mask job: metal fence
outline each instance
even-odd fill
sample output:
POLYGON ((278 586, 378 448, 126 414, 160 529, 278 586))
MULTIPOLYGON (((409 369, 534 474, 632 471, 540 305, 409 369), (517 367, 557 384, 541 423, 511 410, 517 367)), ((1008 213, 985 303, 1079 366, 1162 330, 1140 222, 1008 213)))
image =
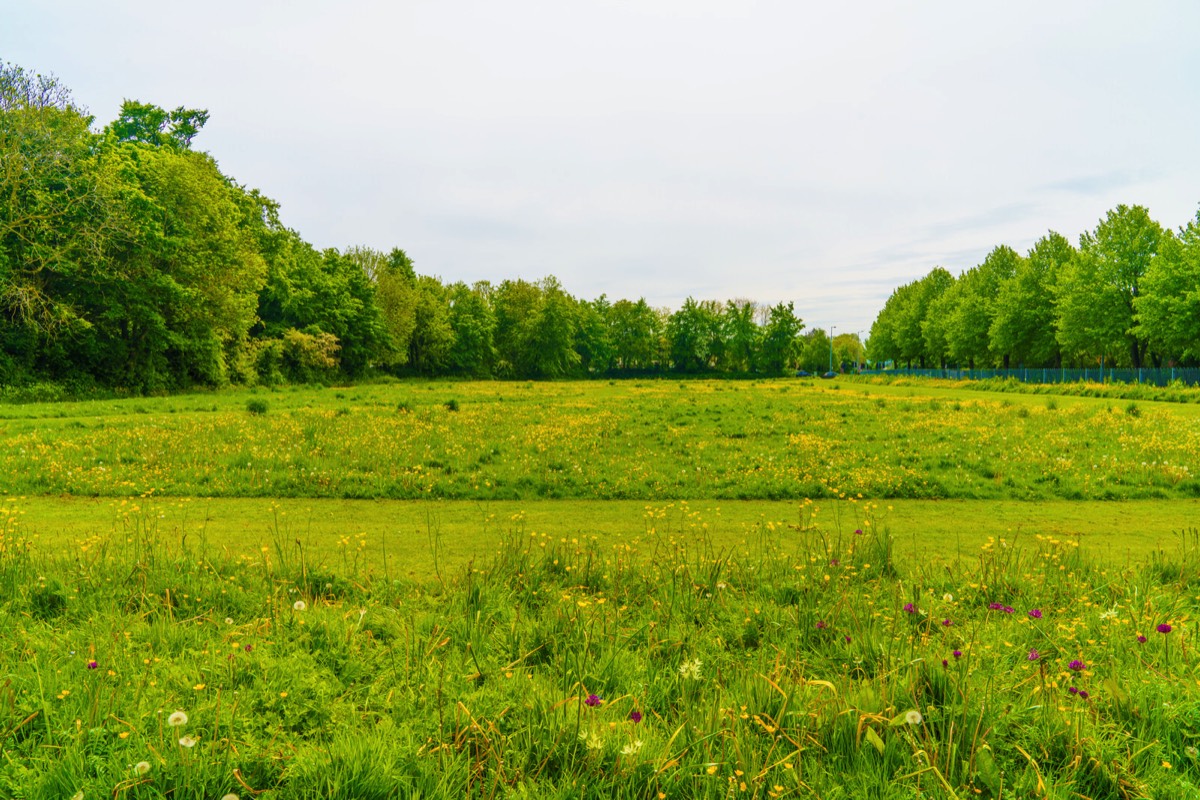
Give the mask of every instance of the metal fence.
POLYGON ((1200 385, 1200 368, 1093 368, 1089 369, 1041 368, 981 369, 921 369, 897 367, 883 370, 864 370, 861 374, 918 376, 958 380, 1009 379, 1027 383, 1063 383, 1086 382, 1109 383, 1142 383, 1160 386, 1165 386, 1177 381, 1186 385, 1200 385))

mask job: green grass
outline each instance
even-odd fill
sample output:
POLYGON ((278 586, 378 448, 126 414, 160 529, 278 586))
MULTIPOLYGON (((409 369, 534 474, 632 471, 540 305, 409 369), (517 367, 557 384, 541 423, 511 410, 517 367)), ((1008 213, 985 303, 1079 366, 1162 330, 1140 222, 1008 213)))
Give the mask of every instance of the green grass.
POLYGON ((269 413, 250 413, 245 391, 169 398, 1 407, 0 493, 105 496, 309 497, 502 500, 555 499, 791 499, 861 495, 874 498, 1079 499, 1189 498, 1200 496, 1200 427, 1193 425, 1198 407, 1146 402, 1132 406, 1084 398, 1038 399, 961 390, 779 380, 752 382, 401 383, 340 390, 298 390, 269 395, 269 413))
POLYGON ((27 544, 9 523, 0 550, 0 797, 217 798, 228 792, 264 798, 514 797, 701 798, 1193 797, 1200 788, 1200 709, 1194 643, 1200 588, 1200 543, 1194 531, 1141 563, 1099 564, 1072 541, 1042 535, 1017 548, 996 539, 966 554, 896 564, 884 524, 839 534, 828 521, 793 530, 764 525, 742 547, 718 547, 700 522, 663 511, 651 530, 611 543, 513 530, 493 555, 438 579, 400 580, 366 559, 336 570, 313 564, 291 539, 276 536, 263 552, 232 556, 200 543, 170 544, 152 531, 97 537, 80 550, 56 554, 27 544), (167 724, 175 711, 186 712, 185 725, 167 724))

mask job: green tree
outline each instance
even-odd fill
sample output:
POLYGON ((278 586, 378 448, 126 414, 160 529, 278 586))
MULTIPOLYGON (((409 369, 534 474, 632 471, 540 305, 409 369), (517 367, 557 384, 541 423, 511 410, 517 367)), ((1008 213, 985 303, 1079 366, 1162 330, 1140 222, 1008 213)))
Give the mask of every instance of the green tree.
POLYGON ((1075 250, 1064 236, 1051 231, 1034 245, 1027 257, 1018 264, 1012 277, 1002 282, 996 297, 994 317, 988 334, 991 352, 1010 354, 1018 363, 1030 366, 1058 366, 1061 362, 1060 347, 1056 336, 1055 323, 1058 316, 1055 291, 1061 269, 1075 257, 1075 250))
POLYGON ((455 372, 477 378, 487 377, 492 374, 496 357, 494 341, 496 321, 490 300, 491 286, 483 281, 470 288, 464 283, 458 282, 449 287, 450 322, 454 333, 454 342, 450 355, 450 366, 455 372))
POLYGON ((1169 359, 1200 360, 1200 211, 1197 216, 1179 231, 1178 237, 1167 230, 1159 241, 1157 252, 1142 277, 1139 294, 1134 299, 1138 336, 1169 359))
POLYGON ((724 342, 724 351, 723 366, 728 370, 735 372, 749 372, 754 368, 763 333, 756 321, 757 308, 755 304, 748 300, 730 300, 726 304, 721 316, 721 326, 724 342))
POLYGON ((780 374, 793 368, 799 356, 802 342, 800 336, 804 326, 802 320, 795 315, 793 303, 789 302, 785 304, 781 302, 770 309, 767 322, 763 330, 758 356, 760 369, 769 374, 780 374))
POLYGON ((613 304, 608 313, 610 340, 613 346, 615 362, 618 368, 628 370, 646 370, 658 363, 663 327, 659 314, 642 299, 635 302, 620 300, 613 304))
POLYGON ((982 263, 963 274, 956 284, 953 312, 947 321, 946 337, 949 354, 960 364, 965 362, 973 369, 977 362, 987 363, 1000 363, 1007 368, 1011 359, 1008 352, 999 353, 992 350, 989 334, 996 311, 996 298, 1001 286, 1014 275, 1023 258, 1010 247, 1002 245, 992 250, 982 263))

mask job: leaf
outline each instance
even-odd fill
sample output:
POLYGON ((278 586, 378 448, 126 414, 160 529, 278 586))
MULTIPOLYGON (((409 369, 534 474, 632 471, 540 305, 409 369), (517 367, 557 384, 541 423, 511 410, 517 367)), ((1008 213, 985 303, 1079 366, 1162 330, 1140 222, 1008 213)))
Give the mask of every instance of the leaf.
POLYGON ((885 748, 885 744, 883 740, 873 728, 868 727, 865 732, 866 738, 878 751, 882 755, 885 748))

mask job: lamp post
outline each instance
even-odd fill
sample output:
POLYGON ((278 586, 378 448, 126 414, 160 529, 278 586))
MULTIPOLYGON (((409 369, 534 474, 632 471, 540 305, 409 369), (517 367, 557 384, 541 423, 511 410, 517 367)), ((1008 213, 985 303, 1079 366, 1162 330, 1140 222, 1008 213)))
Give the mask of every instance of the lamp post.
POLYGON ((832 373, 833 359, 833 333, 835 329, 835 326, 830 326, 830 361, 829 372, 832 373))

